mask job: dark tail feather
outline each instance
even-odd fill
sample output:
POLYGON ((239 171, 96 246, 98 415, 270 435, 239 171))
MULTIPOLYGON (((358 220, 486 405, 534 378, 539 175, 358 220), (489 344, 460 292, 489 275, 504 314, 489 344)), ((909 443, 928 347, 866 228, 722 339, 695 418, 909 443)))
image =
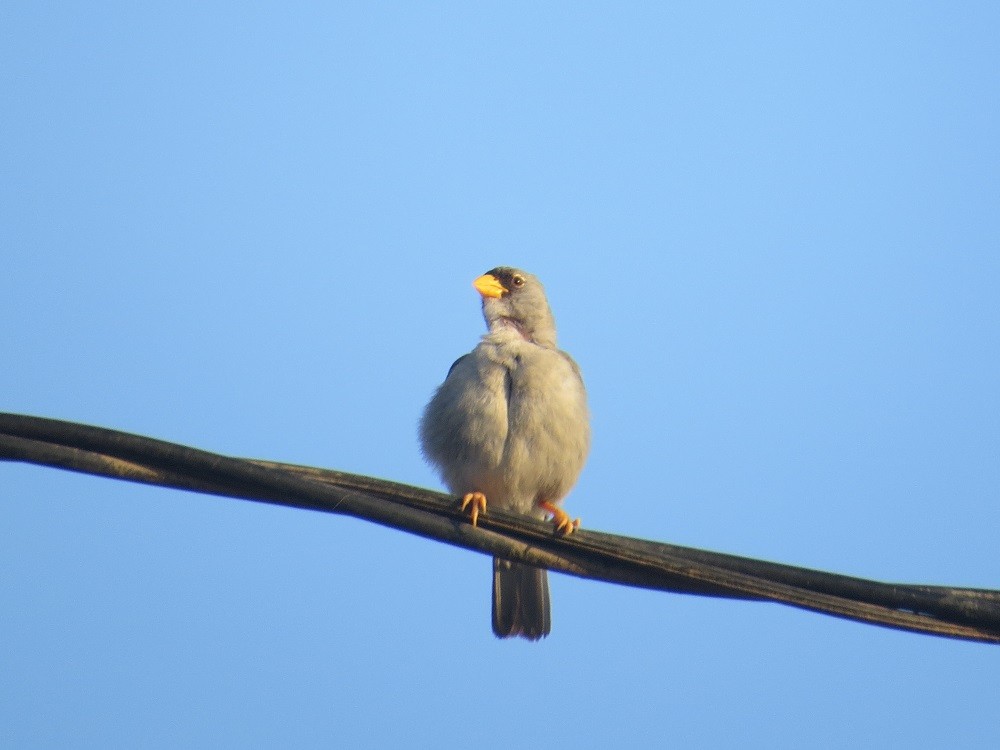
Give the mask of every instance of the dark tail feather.
POLYGON ((549 592, 546 570, 494 557, 493 599, 492 603, 493 629, 496 636, 502 638, 520 636, 530 640, 537 640, 548 635, 551 627, 549 592))

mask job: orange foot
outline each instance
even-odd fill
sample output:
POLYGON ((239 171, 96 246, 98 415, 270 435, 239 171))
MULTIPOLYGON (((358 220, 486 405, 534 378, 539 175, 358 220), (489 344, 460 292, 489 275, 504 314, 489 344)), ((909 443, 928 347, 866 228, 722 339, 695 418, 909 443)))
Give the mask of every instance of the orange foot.
POLYGON ((566 535, 572 534, 580 525, 580 519, 578 518, 571 520, 569 515, 564 511, 552 503, 546 501, 542 501, 538 503, 541 508, 551 514, 556 533, 560 533, 566 535))
POLYGON ((464 495, 461 506, 461 511, 465 512, 468 507, 471 518, 471 524, 475 527, 477 524, 479 513, 486 513, 487 501, 486 496, 480 492, 472 492, 464 495))

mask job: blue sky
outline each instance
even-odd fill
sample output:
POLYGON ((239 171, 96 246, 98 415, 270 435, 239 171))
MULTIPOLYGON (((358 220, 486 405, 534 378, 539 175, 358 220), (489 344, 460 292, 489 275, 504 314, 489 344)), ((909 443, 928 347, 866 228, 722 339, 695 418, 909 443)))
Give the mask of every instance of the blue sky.
MULTIPOLYGON (((433 389, 484 329, 471 279, 499 263, 526 267, 545 281, 564 345, 583 366, 593 409, 594 452, 566 507, 593 528, 885 580, 1000 588, 1000 461, 1000 131, 1000 10, 994 3, 384 4, 342 3, 53 4, 10 2, 0 12, 0 201, 1 409, 109 426, 234 455, 294 461, 440 488, 416 447, 416 422, 433 389)), ((997 648, 878 629, 776 606, 672 596, 553 576, 553 635, 541 644, 496 641, 490 632, 488 559, 351 519, 132 485, 35 467, 0 464, 0 744, 13 747, 477 746, 692 747, 996 746, 997 648)))

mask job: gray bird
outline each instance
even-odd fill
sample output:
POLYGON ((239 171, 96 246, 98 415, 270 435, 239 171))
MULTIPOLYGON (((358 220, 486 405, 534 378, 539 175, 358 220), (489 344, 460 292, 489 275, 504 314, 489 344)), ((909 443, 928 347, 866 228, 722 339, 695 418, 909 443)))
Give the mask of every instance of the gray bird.
MULTIPOLYGON (((558 533, 570 534, 580 525, 556 505, 570 491, 583 467, 589 448, 590 435, 586 393, 579 368, 570 356, 556 347, 555 322, 538 278, 515 268, 497 267, 472 282, 482 298, 483 314, 489 330, 474 350, 458 359, 428 404, 420 424, 420 437, 424 455, 439 471, 449 490, 463 498, 462 509, 469 509, 473 526, 487 506, 540 518, 551 516, 558 533)), ((492 603, 493 631, 500 638, 520 636, 534 641, 549 634, 551 625, 547 571, 495 558, 492 603)))

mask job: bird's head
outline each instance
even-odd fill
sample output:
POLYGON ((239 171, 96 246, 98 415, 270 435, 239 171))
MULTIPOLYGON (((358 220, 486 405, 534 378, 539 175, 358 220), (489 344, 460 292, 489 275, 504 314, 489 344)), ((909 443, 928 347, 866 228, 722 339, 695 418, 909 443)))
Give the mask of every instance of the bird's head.
POLYGON ((512 267, 497 267, 476 279, 472 284, 482 297, 483 314, 490 331, 494 332, 508 328, 515 330, 526 339, 542 346, 555 347, 556 341, 555 324, 541 282, 531 274, 512 267))

